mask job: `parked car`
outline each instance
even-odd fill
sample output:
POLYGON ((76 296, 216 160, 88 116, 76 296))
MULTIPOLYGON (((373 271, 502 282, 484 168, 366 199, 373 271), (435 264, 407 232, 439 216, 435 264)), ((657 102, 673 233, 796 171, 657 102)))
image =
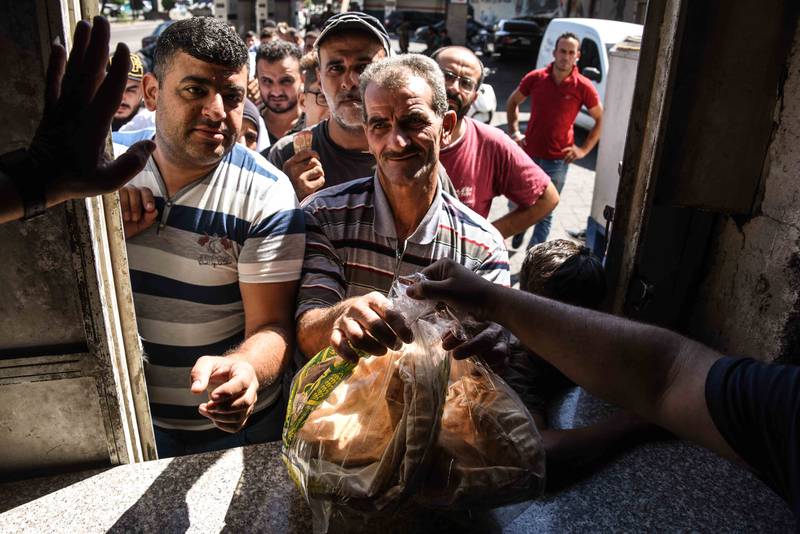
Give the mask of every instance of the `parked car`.
POLYGON ((494 28, 494 51, 502 57, 513 55, 533 55, 538 48, 544 34, 544 29, 549 19, 539 20, 535 17, 524 17, 526 18, 501 19, 494 28))
POLYGON ((444 20, 444 13, 398 10, 394 10, 384 19, 384 24, 388 32, 394 33, 399 25, 403 20, 407 20, 409 24, 409 28, 412 32, 421 26, 432 25, 444 20))
MULTIPOLYGON (((553 52, 558 36, 566 32, 574 33, 580 40, 580 58, 577 65, 580 72, 592 81, 599 94, 600 102, 604 102, 609 63, 608 52, 613 46, 629 37, 642 38, 643 25, 616 21, 597 19, 561 18, 552 20, 547 27, 539 49, 536 65, 537 69, 543 68, 553 61, 553 52)), ((587 110, 582 109, 575 121, 576 126, 590 130, 594 125, 594 120, 588 115, 587 110)))
MULTIPOLYGON (((486 50, 486 46, 479 46, 483 43, 488 43, 490 39, 489 35, 490 31, 485 25, 468 18, 466 31, 467 45, 474 49, 476 48, 471 45, 477 44, 479 50, 486 50)), ((446 21, 442 20, 434 24, 421 26, 415 31, 413 40, 417 42, 424 42, 428 33, 433 29, 440 31, 446 28, 446 21)))
POLYGON ((143 38, 142 43, 143 47, 137 52, 143 62, 146 72, 152 72, 153 58, 157 39, 165 29, 175 22, 174 20, 168 20, 158 25, 153 32, 153 33, 143 38))
POLYGON ((164 30, 176 21, 168 20, 158 25, 150 35, 143 37, 141 42, 143 50, 150 46, 150 45, 154 45, 158 38, 164 30))

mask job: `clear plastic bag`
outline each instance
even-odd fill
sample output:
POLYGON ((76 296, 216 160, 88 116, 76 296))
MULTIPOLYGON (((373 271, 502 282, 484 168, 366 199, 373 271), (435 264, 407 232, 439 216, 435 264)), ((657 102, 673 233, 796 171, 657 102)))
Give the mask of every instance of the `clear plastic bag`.
POLYGON ((388 514, 406 504, 452 508, 467 507, 477 503, 505 504, 533 496, 543 487, 544 465, 540 437, 530 416, 521 401, 504 382, 481 364, 471 360, 455 362, 442 347, 441 339, 448 331, 463 336, 459 322, 445 309, 437 308, 434 303, 410 299, 404 292, 409 280, 396 282, 390 294, 393 308, 404 316, 414 335, 414 342, 380 357, 365 355, 356 363, 345 361, 330 348, 322 350, 301 369, 293 379, 283 436, 283 457, 292 477, 311 507, 315 532, 327 531, 332 512, 340 510, 359 517, 388 514))
POLYGON ((433 459, 426 481, 416 499, 421 505, 459 509, 475 506, 486 507, 504 505, 532 498, 540 494, 545 487, 545 458, 540 436, 532 417, 517 394, 500 378, 480 361, 471 358, 464 360, 452 360, 447 394, 433 459))

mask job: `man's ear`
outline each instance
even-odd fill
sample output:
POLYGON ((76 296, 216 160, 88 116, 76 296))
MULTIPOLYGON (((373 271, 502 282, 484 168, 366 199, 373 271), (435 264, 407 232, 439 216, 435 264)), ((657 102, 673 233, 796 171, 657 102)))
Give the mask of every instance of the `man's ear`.
POLYGON ((145 107, 146 106, 149 111, 155 111, 157 108, 157 101, 159 88, 157 79, 153 73, 148 73, 144 75, 142 82, 145 107))
POLYGON ((451 110, 447 110, 443 116, 442 125, 442 132, 441 147, 445 147, 449 144, 457 122, 457 116, 455 112, 451 110))

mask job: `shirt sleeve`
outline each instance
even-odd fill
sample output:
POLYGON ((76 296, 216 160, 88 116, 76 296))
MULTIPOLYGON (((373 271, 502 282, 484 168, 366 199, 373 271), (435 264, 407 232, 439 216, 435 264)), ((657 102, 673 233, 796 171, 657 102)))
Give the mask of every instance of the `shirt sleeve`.
POLYGON ((737 454, 756 470, 772 488, 789 501, 796 516, 800 513, 800 366, 770 364, 748 358, 737 358, 725 357, 714 363, 707 376, 705 392, 707 405, 713 421, 724 438, 737 454))
MULTIPOLYGON (((493 249, 489 255, 475 270, 476 274, 489 281, 508 287, 510 286, 510 271, 508 253, 504 245, 498 245, 493 249)), ((501 239, 500 244, 502 240, 498 232, 498 237, 501 239)))
POLYGON ((303 261, 303 249, 305 245, 305 228, 303 215, 287 177, 281 175, 268 191, 259 198, 262 207, 251 222, 249 229, 238 259, 239 281, 247 283, 275 283, 299 280, 303 261))
POLYGON ((312 309, 331 307, 344 299, 347 286, 344 269, 344 264, 324 230, 323 225, 316 215, 314 207, 310 205, 303 209, 305 218, 306 242, 298 301, 295 317, 299 318, 303 313, 312 309))
POLYGON ((502 194, 519 206, 528 207, 536 203, 551 181, 549 176, 515 143, 508 136, 502 135, 497 138, 498 146, 494 153, 494 157, 498 159, 496 168, 501 168, 501 176, 499 183, 502 189, 496 193, 502 194))
POLYGON ((262 153, 270 163, 271 163, 278 169, 282 171, 284 162, 293 156, 293 145, 290 138, 284 138, 272 145, 262 153))

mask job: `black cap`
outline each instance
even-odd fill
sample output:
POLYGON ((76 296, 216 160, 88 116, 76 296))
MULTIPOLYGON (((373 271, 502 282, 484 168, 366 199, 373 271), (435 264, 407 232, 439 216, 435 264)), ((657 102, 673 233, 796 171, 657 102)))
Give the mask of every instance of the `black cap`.
POLYGON ((327 20, 320 33, 314 46, 317 50, 324 40, 334 35, 350 30, 359 30, 371 33, 381 42, 388 58, 391 54, 391 45, 389 36, 386 30, 382 24, 377 18, 362 12, 346 12, 333 15, 327 20))

